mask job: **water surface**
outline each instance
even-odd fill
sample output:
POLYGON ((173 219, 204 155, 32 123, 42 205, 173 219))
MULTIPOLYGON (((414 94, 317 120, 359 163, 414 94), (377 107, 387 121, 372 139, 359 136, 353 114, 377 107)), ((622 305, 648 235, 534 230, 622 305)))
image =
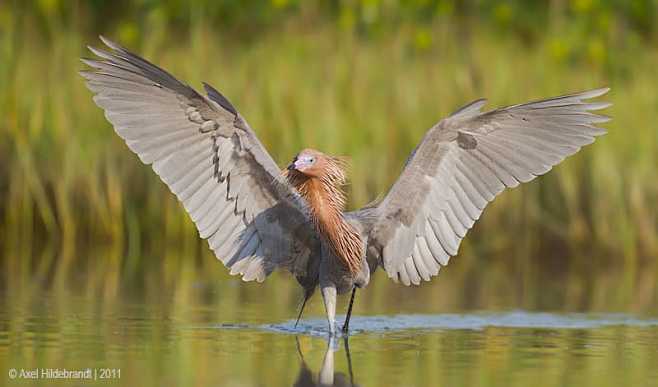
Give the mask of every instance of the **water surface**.
MULTIPOLYGON (((7 276, 0 290, 0 385, 15 386, 44 385, 209 386, 302 386, 322 383, 338 385, 390 386, 658 386, 658 319, 652 297, 641 298, 635 293, 610 298, 610 303, 591 301, 611 290, 602 284, 585 293, 590 303, 568 304, 566 300, 580 300, 574 296, 567 297, 573 284, 553 288, 541 282, 520 287, 502 286, 513 283, 490 270, 474 276, 450 270, 430 284, 419 288, 404 288, 390 283, 383 275, 375 276, 370 288, 358 293, 347 347, 343 339, 328 341, 321 299, 315 295, 297 329, 293 325, 301 294, 289 277, 275 275, 263 284, 247 284, 225 275, 219 265, 202 268, 177 267, 163 266, 177 275, 154 271, 129 277, 92 264, 81 272, 53 273, 38 270, 21 276, 7 276), (10 369, 69 369, 120 370, 120 374, 105 380, 66 381, 9 379, 10 369), (478 285, 489 289, 480 293, 478 285)), ((344 311, 346 299, 340 299, 339 310, 344 311)))

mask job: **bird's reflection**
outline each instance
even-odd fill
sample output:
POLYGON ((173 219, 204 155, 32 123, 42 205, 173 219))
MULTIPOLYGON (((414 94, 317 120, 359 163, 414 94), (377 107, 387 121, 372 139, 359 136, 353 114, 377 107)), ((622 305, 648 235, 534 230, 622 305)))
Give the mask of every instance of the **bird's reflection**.
POLYGON ((348 371, 349 375, 339 372, 334 372, 334 354, 339 348, 338 344, 335 338, 329 340, 320 371, 315 375, 308 366, 306 362, 299 343, 299 339, 295 337, 300 358, 300 369, 299 374, 293 386, 303 387, 314 386, 359 386, 354 383, 354 378, 348 340, 347 336, 343 339, 345 352, 348 365, 348 371))

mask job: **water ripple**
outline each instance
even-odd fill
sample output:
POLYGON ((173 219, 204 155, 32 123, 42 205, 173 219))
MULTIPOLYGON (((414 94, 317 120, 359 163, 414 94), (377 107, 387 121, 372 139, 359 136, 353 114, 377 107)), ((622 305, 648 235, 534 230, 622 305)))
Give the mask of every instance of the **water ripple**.
MULTIPOLYGON (((625 314, 583 314, 573 313, 569 314, 535 313, 520 311, 503 313, 461 314, 415 315, 375 316, 354 316, 350 323, 350 334, 395 332, 409 330, 481 330, 489 327, 551 329, 594 329, 615 326, 658 327, 658 319, 644 319, 625 314)), ((289 334, 304 334, 316 336, 327 335, 327 323, 324 318, 301 320, 296 329, 292 320, 276 324, 268 324, 252 327, 271 331, 289 334)))

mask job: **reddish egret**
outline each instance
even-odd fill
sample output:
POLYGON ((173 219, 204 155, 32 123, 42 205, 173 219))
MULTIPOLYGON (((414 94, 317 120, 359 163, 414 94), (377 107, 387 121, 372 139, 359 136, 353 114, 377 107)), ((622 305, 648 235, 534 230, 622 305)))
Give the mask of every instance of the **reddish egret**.
POLYGON ((347 332, 356 289, 365 287, 376 267, 382 267, 391 279, 408 285, 430 280, 457 253, 461 241, 489 202, 504 189, 533 179, 606 132, 594 124, 607 121, 607 117, 590 113, 610 104, 585 101, 605 94, 609 89, 599 89, 483 112, 484 99, 472 102, 430 128, 408 159, 400 176, 384 198, 357 211, 344 212, 345 198, 342 187, 346 179, 342 160, 311 149, 301 151, 283 173, 244 119, 224 96, 207 84, 203 84, 208 96, 203 96, 165 71, 109 40, 101 38, 111 51, 90 48, 98 60, 82 59, 92 70, 82 72, 99 105, 117 132, 144 163, 149 164, 183 204, 204 239, 231 274, 240 274, 245 281, 263 281, 276 268, 290 271, 304 289, 304 299, 300 311, 318 286, 324 301, 331 335, 336 334, 335 311, 337 294, 352 292, 343 331, 347 332))

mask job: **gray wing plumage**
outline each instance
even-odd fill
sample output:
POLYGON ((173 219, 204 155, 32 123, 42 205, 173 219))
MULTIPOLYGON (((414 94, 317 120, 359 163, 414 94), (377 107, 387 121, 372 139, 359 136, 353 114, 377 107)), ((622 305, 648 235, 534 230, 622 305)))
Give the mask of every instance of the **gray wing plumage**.
POLYGON ((302 283, 315 272, 318 239, 310 225, 305 203, 283 178, 279 169, 245 121, 227 99, 209 85, 205 85, 209 98, 204 97, 163 70, 109 40, 101 38, 112 51, 89 48, 100 60, 82 60, 94 70, 81 72, 90 90, 95 93, 94 101, 102 108, 117 132, 145 164, 149 164, 182 203, 196 225, 201 237, 206 239, 217 257, 230 269, 231 274, 242 274, 242 279, 262 281, 276 268, 288 268, 302 283))
POLYGON ((504 189, 517 186, 547 172, 554 166, 606 132, 594 124, 608 121, 607 117, 589 112, 605 108, 610 104, 589 102, 584 100, 604 95, 609 89, 599 89, 483 112, 479 111, 486 101, 478 100, 462 108, 430 129, 410 157, 401 175, 382 202, 376 207, 377 219, 372 224, 369 236, 368 259, 382 264, 389 277, 408 285, 428 281, 457 253, 461 241, 490 201, 504 189))

